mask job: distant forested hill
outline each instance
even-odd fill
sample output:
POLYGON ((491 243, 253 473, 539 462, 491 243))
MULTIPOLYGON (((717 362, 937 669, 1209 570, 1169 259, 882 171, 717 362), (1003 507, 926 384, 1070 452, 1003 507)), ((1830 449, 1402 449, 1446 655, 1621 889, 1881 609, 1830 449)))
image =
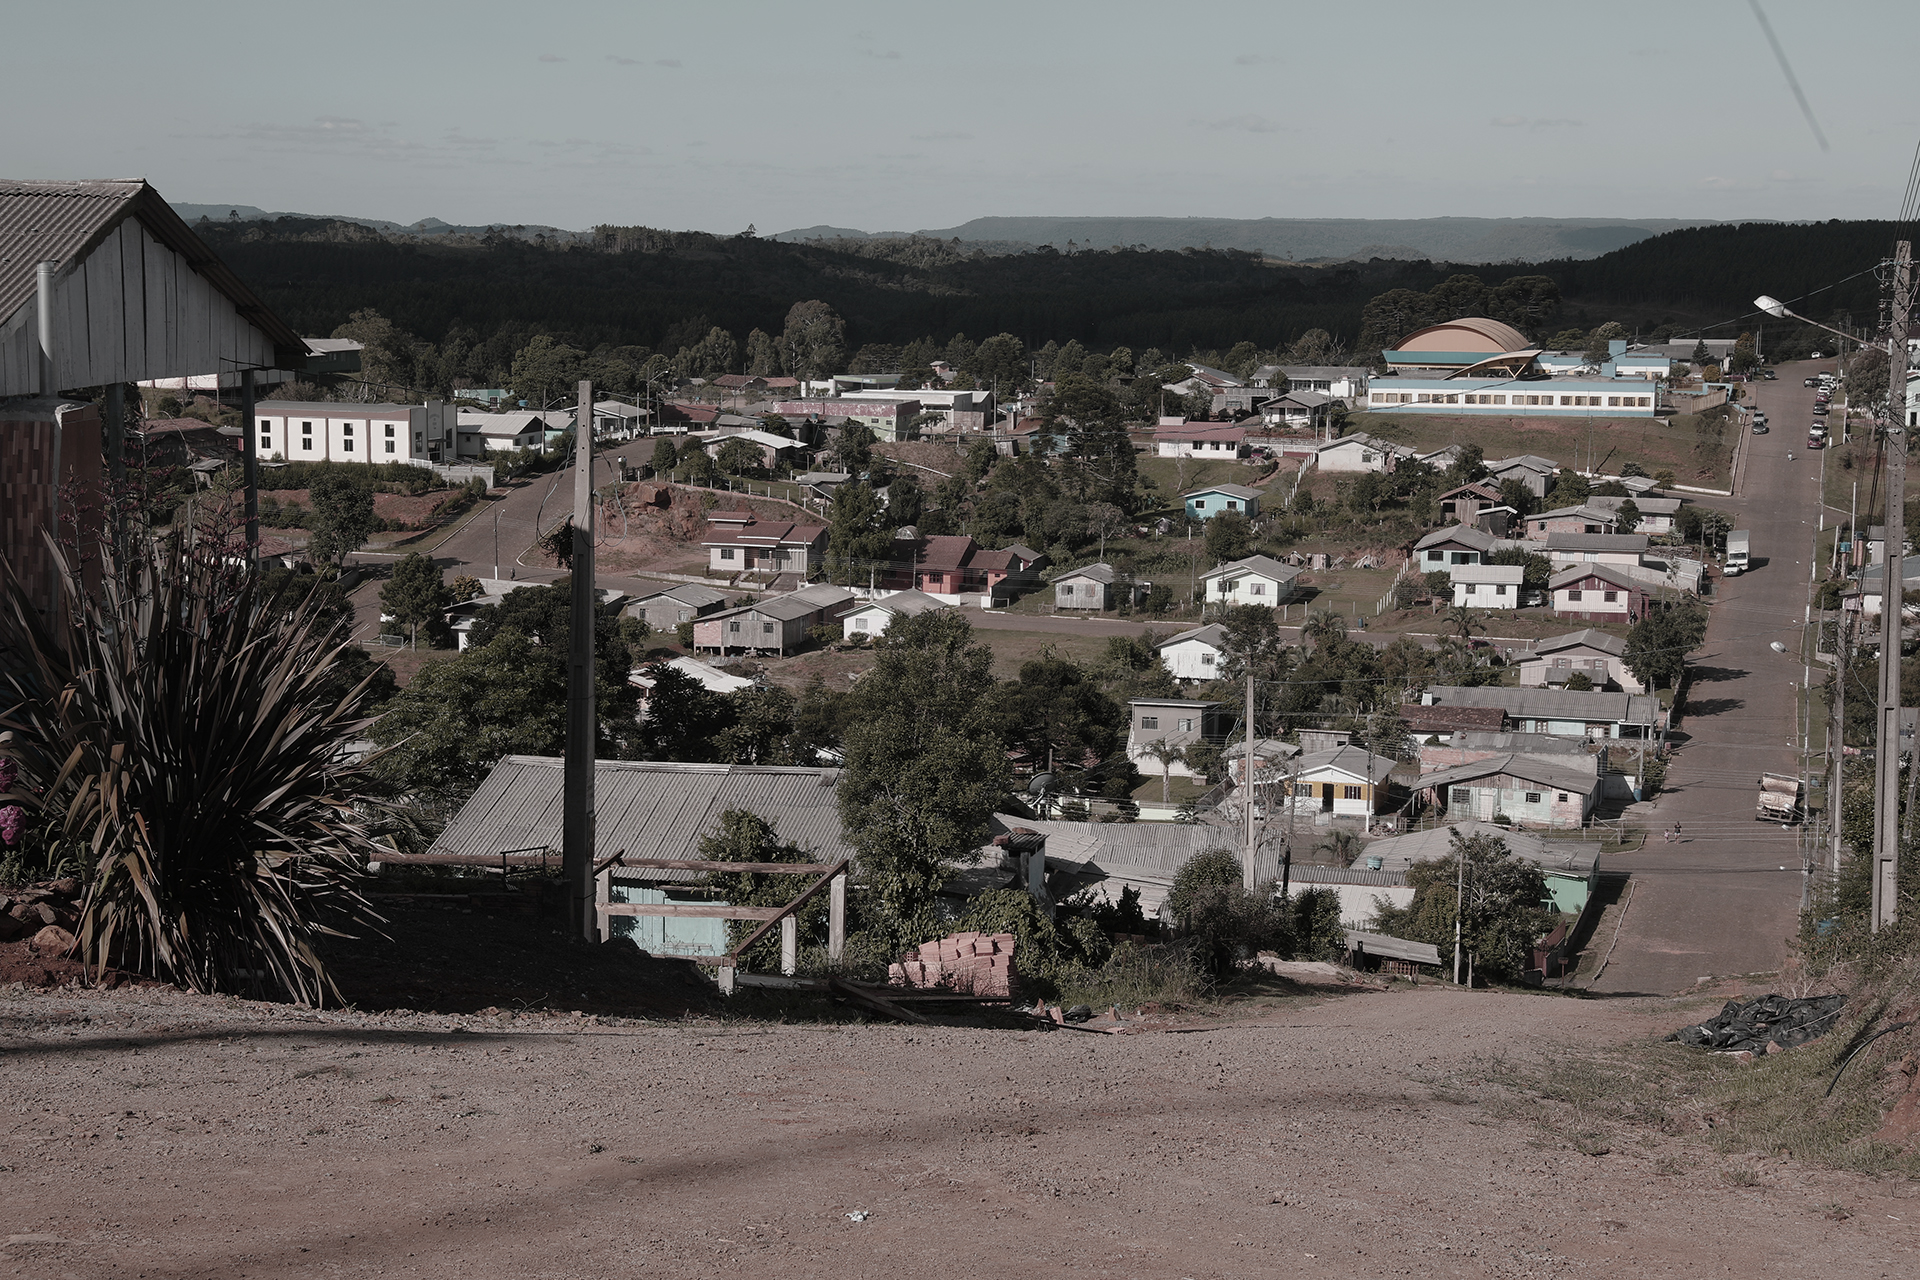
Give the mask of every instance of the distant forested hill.
POLYGON ((199 233, 299 331, 324 336, 362 308, 378 311, 413 336, 509 355, 538 332, 589 351, 607 344, 673 352, 719 326, 743 341, 755 327, 777 335, 792 304, 817 297, 846 318, 848 346, 1011 333, 1033 348, 1076 339, 1090 349, 1222 350, 1243 341, 1277 351, 1314 328, 1353 343, 1367 301, 1392 289, 1426 291, 1456 272, 1471 272, 1490 286, 1517 275, 1548 275, 1562 290, 1564 319, 1582 326, 1617 318, 1642 331, 1664 323, 1676 328, 1741 317, 1763 291, 1791 301, 1818 289, 1799 309, 1822 320, 1845 310, 1857 325, 1874 322, 1878 286, 1870 273, 1834 290, 1823 287, 1868 268, 1888 253, 1896 229, 1888 223, 1758 224, 1675 229, 1590 260, 1484 266, 1382 260, 1314 267, 1279 264, 1242 250, 1122 250, 993 254, 929 237, 788 241, 637 228, 599 228, 590 240, 563 243, 495 234, 400 235, 346 221, 283 219, 198 224, 199 233))

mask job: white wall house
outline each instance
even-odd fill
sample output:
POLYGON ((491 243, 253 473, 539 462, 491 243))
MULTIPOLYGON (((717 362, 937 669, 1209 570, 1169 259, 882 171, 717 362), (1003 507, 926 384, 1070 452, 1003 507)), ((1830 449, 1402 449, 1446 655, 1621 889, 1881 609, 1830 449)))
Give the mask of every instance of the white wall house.
POLYGON ((543 448, 552 425, 544 415, 526 411, 494 413, 463 411, 457 416, 463 448, 473 456, 483 456, 487 453, 543 448))
POLYGON ((1343 437, 1318 447, 1315 452, 1316 466, 1320 471, 1347 473, 1370 472, 1390 472, 1395 464, 1397 447, 1391 442, 1380 440, 1362 433, 1343 437))
POLYGON ((1456 566, 1447 570, 1453 590, 1453 603, 1458 606, 1488 609, 1514 609, 1519 607, 1525 567, 1516 565, 1481 564, 1456 566))
POLYGON ((288 461, 323 461, 371 463, 453 461, 453 410, 439 402, 416 406, 388 404, 263 401, 256 406, 257 445, 263 458, 278 456, 288 461))
POLYGON ((1209 604, 1252 604, 1272 606, 1284 603, 1291 599, 1301 570, 1281 563, 1263 555, 1255 555, 1220 566, 1201 575, 1203 602, 1209 604))
POLYGON ((882 635, 897 618, 916 615, 934 609, 954 607, 950 604, 925 592, 910 589, 898 592, 861 604, 842 616, 843 638, 851 639, 857 635, 872 638, 882 635))
POLYGON ((1225 660, 1222 647, 1226 633, 1223 625, 1215 623, 1179 633, 1162 642, 1157 648, 1162 663, 1176 679, 1188 681, 1208 681, 1218 677, 1225 660))

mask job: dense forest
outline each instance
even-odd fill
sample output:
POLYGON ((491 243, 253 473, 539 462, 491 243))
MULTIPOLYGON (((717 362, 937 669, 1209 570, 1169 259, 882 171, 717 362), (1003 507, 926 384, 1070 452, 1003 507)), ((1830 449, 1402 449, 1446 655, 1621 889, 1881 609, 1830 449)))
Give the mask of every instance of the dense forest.
MULTIPOLYGON (((1424 313, 1384 303, 1428 297, 1443 311, 1449 291, 1466 271, 1491 305, 1507 298, 1514 322, 1544 341, 1555 319, 1581 329, 1611 321, 1642 336, 1706 332, 1729 337, 1753 328, 1751 297, 1772 292, 1815 318, 1873 325, 1879 285, 1869 268, 1888 252, 1896 230, 1892 223, 1752 224, 1674 230, 1590 260, 1472 266, 1383 260, 1323 267, 1282 263, 1239 250, 1095 250, 998 254, 934 238, 790 241, 612 226, 566 244, 496 235, 399 236, 351 223, 283 218, 270 222, 201 222, 198 231, 298 332, 330 335, 357 313, 377 312, 394 330, 443 354, 439 365, 466 385, 494 385, 536 335, 581 351, 674 354, 709 339, 743 352, 753 331, 779 335, 795 302, 818 299, 844 321, 844 350, 1005 333, 1031 351, 1076 340, 1087 349, 1153 349, 1174 356, 1223 351, 1238 344, 1280 352, 1315 330, 1358 358, 1394 335, 1379 332, 1383 311, 1411 323, 1424 313)), ((1761 337, 1764 351, 1782 358, 1821 340, 1803 325, 1776 320, 1761 337)))

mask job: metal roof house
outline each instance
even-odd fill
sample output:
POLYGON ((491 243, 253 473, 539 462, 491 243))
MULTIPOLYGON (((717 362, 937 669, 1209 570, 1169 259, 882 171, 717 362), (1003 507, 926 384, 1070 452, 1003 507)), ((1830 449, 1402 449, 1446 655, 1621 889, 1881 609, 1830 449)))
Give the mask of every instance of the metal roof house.
MULTIPOLYGON (((839 823, 835 769, 597 760, 595 771, 595 863, 622 852, 635 859, 699 859, 701 838, 718 833, 724 813, 734 808, 751 812, 774 824, 777 835, 829 862, 856 856, 839 823)), ((563 761, 553 757, 509 756, 500 761, 436 839, 429 853, 492 856, 508 851, 551 848, 557 866, 562 837, 563 761)), ((637 918, 631 928, 615 920, 614 931, 652 952, 684 955, 721 954, 728 946, 724 920, 637 918)), ((670 887, 685 880, 686 872, 621 866, 613 869, 614 900, 662 902, 686 895, 670 887)))
POLYGON ((1521 827, 1583 828, 1601 797, 1604 779, 1596 765, 1598 757, 1538 757, 1512 752, 1422 775, 1418 783, 1449 816, 1487 821, 1502 815, 1521 827))
POLYGON ((1194 489, 1182 495, 1186 516, 1189 520, 1204 521, 1227 511, 1236 511, 1250 519, 1257 518, 1260 500, 1265 496, 1260 490, 1236 484, 1224 483, 1194 489))
POLYGON ((1359 861, 1372 867, 1377 859, 1381 870, 1405 872, 1415 862, 1443 860, 1452 856, 1452 836, 1456 832, 1465 839, 1485 834, 1502 840, 1513 855, 1539 867, 1545 876, 1553 907, 1562 912, 1577 913, 1584 908, 1597 877, 1599 862, 1598 845, 1591 842, 1552 839, 1479 821, 1458 821, 1443 826, 1377 841, 1367 845, 1359 861))
POLYGON ((60 392, 99 388, 111 407, 123 384, 214 370, 305 368, 309 348, 193 232, 151 186, 133 181, 0 181, 0 555, 39 600, 53 585, 43 534, 58 525, 61 487, 70 483, 85 508, 97 508, 97 489, 109 459, 118 460, 122 446, 115 415, 62 398, 60 392))
POLYGON ((1294 593, 1301 570, 1263 555, 1254 555, 1219 566, 1200 576, 1204 603, 1276 605, 1288 602, 1294 593))

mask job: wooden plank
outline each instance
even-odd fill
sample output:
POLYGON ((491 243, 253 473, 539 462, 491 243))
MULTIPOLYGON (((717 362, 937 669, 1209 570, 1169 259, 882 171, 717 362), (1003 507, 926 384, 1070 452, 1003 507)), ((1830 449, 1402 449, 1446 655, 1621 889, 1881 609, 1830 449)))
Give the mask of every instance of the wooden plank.
POLYGON ((151 238, 143 226, 141 238, 145 286, 146 328, 146 379, 173 376, 172 327, 169 321, 168 300, 168 251, 151 238))
POLYGON ((775 907, 733 906, 721 904, 675 904, 611 903, 602 909, 609 915, 752 920, 772 922, 778 920, 786 908, 775 907))
POLYGON ((56 273, 54 288, 54 331, 56 335, 55 364, 56 391, 82 386, 88 328, 86 314, 86 284, 87 264, 83 262, 72 272, 56 273))
POLYGON ((621 856, 613 865, 629 868, 678 870, 704 872, 754 873, 770 874, 823 874, 838 864, 736 862, 705 860, 636 858, 621 856))
POLYGON ((848 877, 845 871, 831 877, 829 891, 829 929, 827 951, 829 963, 835 965, 839 964, 844 953, 846 930, 846 914, 848 877))
POLYGON ((776 915, 739 945, 734 948, 732 954, 736 957, 741 956, 773 927, 774 920, 797 910, 829 883, 832 877, 846 870, 849 864, 848 860, 843 860, 831 867, 826 874, 816 881, 779 911, 776 915))
POLYGON ((788 976, 740 973, 736 972, 734 980, 735 985, 782 989, 827 990, 827 980, 812 978, 803 978, 788 976))
POLYGON ((781 931, 781 954, 780 965, 782 974, 792 976, 797 972, 797 918, 790 913, 783 916, 780 921, 781 931))
POLYGON ((926 1025, 927 1019, 916 1013, 881 996, 873 989, 851 983, 837 977, 829 977, 827 981, 829 991, 898 1021, 926 1025))
POLYGON ((99 244, 87 260, 87 279, 88 331, 84 380, 88 386, 97 386, 124 378, 124 343, 121 253, 117 231, 99 244))
POLYGON ((122 311, 120 319, 123 368, 122 381, 136 381, 146 376, 136 371, 145 367, 145 302, 144 257, 142 228, 137 219, 128 219, 122 223, 118 233, 120 242, 122 311))

